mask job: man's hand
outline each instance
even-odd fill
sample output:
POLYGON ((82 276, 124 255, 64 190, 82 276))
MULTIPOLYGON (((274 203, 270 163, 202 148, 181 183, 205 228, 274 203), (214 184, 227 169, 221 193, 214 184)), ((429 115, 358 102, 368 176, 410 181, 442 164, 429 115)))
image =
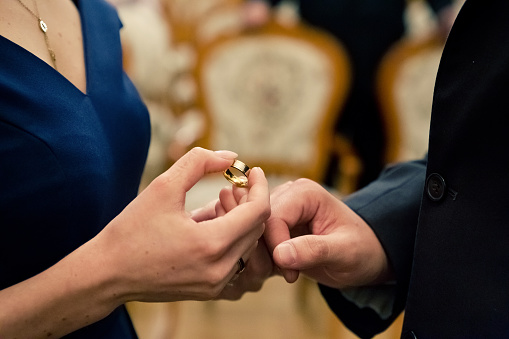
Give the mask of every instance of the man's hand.
POLYGON ((325 285, 336 288, 376 284, 389 280, 391 276, 391 271, 384 251, 377 237, 365 221, 342 202, 315 182, 305 179, 300 179, 277 187, 271 194, 271 216, 267 222, 264 236, 268 247, 273 254, 273 259, 288 282, 296 281, 300 272, 325 285))

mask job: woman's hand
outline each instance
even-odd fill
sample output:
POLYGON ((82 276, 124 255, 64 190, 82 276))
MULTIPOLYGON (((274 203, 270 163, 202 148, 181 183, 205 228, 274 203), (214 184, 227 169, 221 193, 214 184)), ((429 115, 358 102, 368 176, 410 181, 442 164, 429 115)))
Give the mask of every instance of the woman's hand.
MULTIPOLYGON (((240 274, 235 276, 226 286, 216 299, 238 300, 247 292, 255 292, 260 290, 267 279, 276 273, 277 268, 272 261, 272 257, 268 250, 263 237, 258 240, 255 248, 251 252, 248 258, 244 257, 246 264, 245 270, 240 274)), ((243 204, 247 201, 248 193, 247 189, 233 186, 231 189, 227 188, 223 189, 219 195, 219 200, 215 205, 215 215, 224 215, 238 206, 238 205, 243 204)))
POLYGON ((249 188, 246 192, 245 202, 220 215, 211 215, 198 223, 184 210, 186 193, 205 173, 222 171, 231 165, 237 154, 230 152, 215 152, 196 148, 185 155, 166 172, 157 178, 94 238, 71 253, 52 267, 29 279, 0 291, 0 338, 53 338, 60 337, 102 319, 120 305, 128 301, 172 301, 188 299, 202 300, 215 298, 235 275, 239 258, 248 259, 264 230, 264 223, 270 214, 269 195, 266 179, 262 171, 256 168, 250 173, 249 188))
POLYGON ((235 156, 230 153, 220 152, 216 153, 196 148, 185 155, 166 172, 157 178, 116 218, 99 235, 97 241, 104 250, 104 256, 110 258, 110 264, 121 284, 119 295, 124 295, 124 300, 153 301, 172 301, 189 299, 204 300, 215 298, 235 275, 239 258, 246 260, 264 231, 264 222, 270 214, 269 195, 267 182, 261 169, 252 169, 249 178, 249 187, 245 194, 245 202, 214 218, 197 222, 185 210, 185 194, 205 173, 222 171, 230 166, 235 156))

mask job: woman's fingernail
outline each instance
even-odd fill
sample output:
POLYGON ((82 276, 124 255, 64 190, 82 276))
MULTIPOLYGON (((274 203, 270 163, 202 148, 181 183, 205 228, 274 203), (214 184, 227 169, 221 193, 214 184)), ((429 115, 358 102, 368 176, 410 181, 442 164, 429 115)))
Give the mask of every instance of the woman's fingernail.
POLYGON ((255 167, 251 170, 256 170, 262 172, 260 173, 264 174, 264 172, 262 168, 260 167, 255 167))
POLYGON ((226 150, 221 150, 213 152, 218 156, 225 159, 232 160, 236 159, 238 156, 239 155, 234 152, 226 150))

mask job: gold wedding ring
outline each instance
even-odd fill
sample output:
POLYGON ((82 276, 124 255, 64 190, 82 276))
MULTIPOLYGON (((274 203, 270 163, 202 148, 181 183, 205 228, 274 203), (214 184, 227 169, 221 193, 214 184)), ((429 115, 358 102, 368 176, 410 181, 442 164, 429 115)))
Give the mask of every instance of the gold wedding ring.
POLYGON ((234 175, 230 169, 225 170, 223 173, 226 179, 233 184, 239 187, 244 187, 248 186, 248 174, 249 168, 246 164, 236 159, 230 167, 243 174, 238 176, 234 175))

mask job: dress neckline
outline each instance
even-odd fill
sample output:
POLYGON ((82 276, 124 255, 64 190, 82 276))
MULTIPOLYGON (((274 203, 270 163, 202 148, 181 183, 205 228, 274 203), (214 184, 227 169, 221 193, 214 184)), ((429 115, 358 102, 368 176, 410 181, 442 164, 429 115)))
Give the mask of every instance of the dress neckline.
POLYGON ((88 53, 86 53, 88 43, 86 33, 84 28, 86 23, 84 21, 86 16, 84 16, 79 0, 72 0, 77 9, 80 17, 81 29, 82 40, 84 57, 85 77, 85 93, 80 89, 66 77, 61 73, 36 55, 30 51, 14 42, 2 35, 0 35, 0 42, 3 40, 6 44, 10 44, 19 50, 30 58, 35 59, 34 63, 37 63, 37 67, 43 67, 46 71, 49 67, 49 72, 53 72, 57 74, 57 76, 64 80, 66 83, 84 96, 88 96, 89 90, 90 79, 89 78, 89 66, 88 53))

